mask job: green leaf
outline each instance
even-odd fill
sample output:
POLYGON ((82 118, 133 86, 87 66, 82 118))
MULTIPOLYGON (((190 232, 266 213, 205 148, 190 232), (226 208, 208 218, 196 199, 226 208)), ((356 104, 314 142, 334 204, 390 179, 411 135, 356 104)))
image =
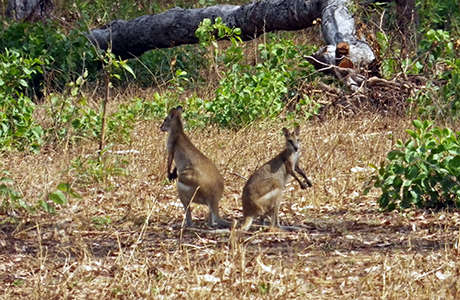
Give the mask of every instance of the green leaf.
POLYGON ((412 182, 412 180, 404 180, 402 186, 404 188, 411 186, 412 182))
POLYGON ((409 167, 408 171, 406 175, 407 179, 412 180, 410 179, 415 179, 418 175, 419 174, 419 170, 417 166, 413 165, 414 166, 409 167))
POLYGON ((406 129, 406 132, 412 137, 416 139, 417 139, 417 135, 415 131, 408 129, 406 129))
POLYGON ((391 185, 393 184, 396 177, 396 175, 392 175, 388 177, 387 177, 384 182, 385 185, 391 185))
POLYGON ((24 87, 28 87, 28 86, 27 82, 23 79, 20 79, 19 82, 19 84, 23 86, 24 87))
POLYGON ((79 88, 77 87, 73 87, 71 90, 71 95, 75 97, 77 94, 78 96, 79 88))
POLYGON ((68 202, 67 201, 65 194, 62 191, 58 190, 54 192, 49 194, 49 199, 53 201, 53 202, 57 204, 62 205, 68 202))
POLYGON ((386 208, 387 211, 391 211, 395 210, 396 206, 397 205, 393 202, 391 202, 386 208))
POLYGON ((63 192, 68 193, 70 190, 70 184, 66 183, 60 183, 57 187, 57 189, 63 192))
POLYGON ((413 120, 412 122, 414 127, 418 129, 422 129, 423 127, 423 123, 419 120, 413 120))
POLYGON ((132 68, 127 64, 124 64, 122 65, 123 69, 124 69, 130 73, 135 79, 136 77, 136 76, 132 68))
POLYGON ((379 205, 381 208, 385 208, 387 207, 389 202, 389 198, 387 193, 383 193, 378 200, 379 205))
POLYGON ((0 183, 7 184, 14 184, 14 181, 10 178, 6 177, 2 177, 1 179, 0 177, 0 183))
POLYGON ((42 209, 47 212, 51 214, 54 214, 55 213, 55 209, 54 206, 51 205, 45 201, 41 200, 40 200, 39 204, 42 209))
MULTIPOLYGON (((456 172, 460 172, 460 156, 456 156, 448 162, 448 167, 452 169, 458 171, 456 172)), ((457 174, 458 176, 458 173, 457 174)))
POLYGON ((30 209, 29 205, 22 199, 18 199, 18 203, 21 208, 22 206, 22 208, 27 210, 30 209))
POLYGON ((401 151, 397 150, 392 150, 394 151, 390 151, 387 155, 387 158, 390 160, 395 160, 395 159, 403 157, 404 155, 401 151))
POLYGON ((405 157, 405 161, 408 163, 412 163, 417 157, 415 152, 411 151, 406 151, 405 157))

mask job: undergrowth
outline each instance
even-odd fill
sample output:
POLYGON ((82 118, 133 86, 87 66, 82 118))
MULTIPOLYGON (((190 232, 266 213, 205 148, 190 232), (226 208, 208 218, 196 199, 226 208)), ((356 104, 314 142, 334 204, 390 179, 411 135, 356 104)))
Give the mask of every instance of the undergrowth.
POLYGON ((387 80, 419 81, 407 100, 412 108, 398 117, 364 111, 342 118, 335 115, 315 118, 332 92, 338 91, 334 99, 338 104, 349 91, 335 78, 316 71, 301 57, 316 52, 311 32, 271 33, 246 44, 239 37, 240 30, 226 27, 220 20, 204 20, 198 32, 201 44, 153 50, 125 64, 131 67, 120 72, 106 69, 121 60, 112 56, 109 63, 87 43, 85 32, 119 18, 129 19, 145 13, 158 13, 177 5, 187 8, 238 2, 213 0, 139 1, 57 1, 56 22, 40 23, 1 22, 0 40, 0 230, 0 285, 4 298, 229 298, 323 299, 338 298, 458 298, 460 272, 456 260, 460 252, 458 231, 459 179, 458 20, 455 1, 417 1, 420 19, 417 48, 403 59, 398 34, 391 24, 397 17, 390 4, 373 4, 367 33, 376 33, 376 42, 381 51, 381 72, 387 80), (174 185, 166 179, 165 134, 159 131, 160 123, 172 106, 183 105, 187 136, 217 165, 225 180, 225 190, 219 209, 225 219, 241 221, 241 189, 252 172, 283 149, 281 127, 301 124, 301 164, 313 180, 313 188, 303 191, 295 184, 287 184, 280 210, 281 222, 301 228, 294 232, 268 232, 262 227, 245 234, 236 228, 216 233, 204 227, 206 210, 192 203, 198 226, 195 231, 182 230, 183 210, 174 185), (103 122, 102 101, 107 103, 105 144, 98 150, 103 122), (371 188, 366 195, 360 187, 371 178, 371 188), (103 98, 107 85, 114 96, 103 98))

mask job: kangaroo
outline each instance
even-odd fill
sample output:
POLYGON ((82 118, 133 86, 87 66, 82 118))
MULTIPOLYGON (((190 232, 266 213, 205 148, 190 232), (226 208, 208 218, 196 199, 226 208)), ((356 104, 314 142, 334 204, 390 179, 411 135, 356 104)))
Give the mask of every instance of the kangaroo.
POLYGON ((242 198, 244 221, 241 229, 247 231, 250 227, 254 218, 271 212, 271 227, 280 228, 278 216, 282 193, 287 182, 290 176, 294 177, 299 183, 301 188, 305 189, 312 186, 312 184, 298 164, 299 154, 299 145, 298 138, 300 129, 297 125, 291 134, 287 128, 282 128, 286 141, 286 145, 285 149, 272 159, 263 165, 252 174, 244 186, 242 194, 242 198), (305 183, 299 179, 295 172, 301 175, 305 179, 305 183))
POLYGON ((190 208, 190 202, 201 204, 208 205, 209 209, 208 223, 212 228, 216 223, 221 226, 228 226, 231 224, 220 217, 218 211, 218 203, 222 196, 224 188, 224 182, 223 178, 212 161, 210 160, 196 148, 185 134, 183 128, 183 123, 181 118, 182 108, 183 107, 179 106, 171 110, 160 127, 161 131, 168 132, 167 145, 168 158, 167 161, 167 169, 168 179, 173 180, 177 177, 177 188, 180 199, 184 207, 186 215, 186 226, 188 227, 193 225, 190 208), (171 171, 173 159, 175 163, 175 168, 171 171))

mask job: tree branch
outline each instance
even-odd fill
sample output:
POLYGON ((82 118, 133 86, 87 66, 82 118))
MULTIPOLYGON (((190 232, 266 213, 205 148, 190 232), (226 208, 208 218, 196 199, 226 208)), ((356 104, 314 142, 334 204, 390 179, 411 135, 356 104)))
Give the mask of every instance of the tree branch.
POLYGON ((250 40, 266 32, 281 30, 298 30, 312 26, 316 19, 321 18, 323 37, 329 45, 321 49, 315 56, 319 60, 326 63, 335 65, 339 62, 338 57, 349 57, 350 63, 346 67, 361 66, 366 66, 376 58, 367 42, 356 39, 354 21, 347 7, 351 0, 263 0, 244 5, 219 5, 203 8, 189 9, 175 8, 159 14, 142 16, 129 21, 117 20, 101 28, 91 30, 88 36, 91 42, 104 50, 111 44, 112 52, 124 58, 138 56, 151 49, 172 47, 185 44, 191 44, 199 42, 194 33, 202 20, 206 18, 213 20, 218 17, 222 18, 223 23, 232 28, 239 27, 241 31, 241 39, 250 40), (337 47, 338 43, 344 45, 341 50, 337 47), (341 52, 344 48, 347 52, 341 52))
POLYGON ((195 32, 203 18, 215 19, 220 16, 226 25, 233 28, 238 27, 242 30, 241 36, 242 40, 250 40, 264 33, 279 30, 297 30, 311 26, 314 20, 320 17, 320 8, 321 0, 274 0, 270 1, 266 0, 239 6, 231 5, 218 5, 204 8, 190 9, 175 8, 159 14, 142 16, 129 21, 117 20, 101 28, 92 30, 88 36, 90 40, 104 50, 108 48, 109 43, 112 42, 112 52, 124 58, 138 56, 151 49, 172 47, 180 45, 198 43, 195 32))

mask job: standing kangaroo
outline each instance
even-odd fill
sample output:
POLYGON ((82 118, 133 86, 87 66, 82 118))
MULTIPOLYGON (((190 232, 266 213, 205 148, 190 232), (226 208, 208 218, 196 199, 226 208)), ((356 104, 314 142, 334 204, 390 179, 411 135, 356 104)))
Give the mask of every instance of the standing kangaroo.
POLYGON ((299 147, 298 138, 300 129, 297 125, 291 134, 286 128, 282 128, 286 141, 286 148, 275 157, 263 165, 253 173, 246 183, 243 189, 242 196, 244 223, 241 228, 243 230, 248 230, 253 222, 254 217, 266 214, 272 212, 271 221, 271 226, 279 228, 279 220, 278 216, 282 193, 290 176, 294 177, 299 183, 301 188, 304 189, 313 185, 307 177, 302 169, 298 166, 299 152, 299 147), (299 173, 305 179, 305 183, 300 180, 295 172, 299 173))
POLYGON ((208 205, 209 209, 209 213, 208 222, 209 226, 214 226, 216 221, 218 225, 229 227, 230 223, 219 217, 218 208, 218 203, 222 196, 224 187, 224 183, 223 178, 212 161, 205 156, 196 148, 185 134, 183 128, 183 123, 181 117, 182 107, 178 106, 170 111, 160 128, 164 132, 168 131, 167 148, 168 153, 167 168, 168 178, 171 180, 178 178, 177 187, 179 197, 184 207, 186 215, 186 226, 193 226, 191 215, 190 206, 191 200, 195 203, 208 205), (173 160, 175 163, 174 171, 170 172, 173 160))

